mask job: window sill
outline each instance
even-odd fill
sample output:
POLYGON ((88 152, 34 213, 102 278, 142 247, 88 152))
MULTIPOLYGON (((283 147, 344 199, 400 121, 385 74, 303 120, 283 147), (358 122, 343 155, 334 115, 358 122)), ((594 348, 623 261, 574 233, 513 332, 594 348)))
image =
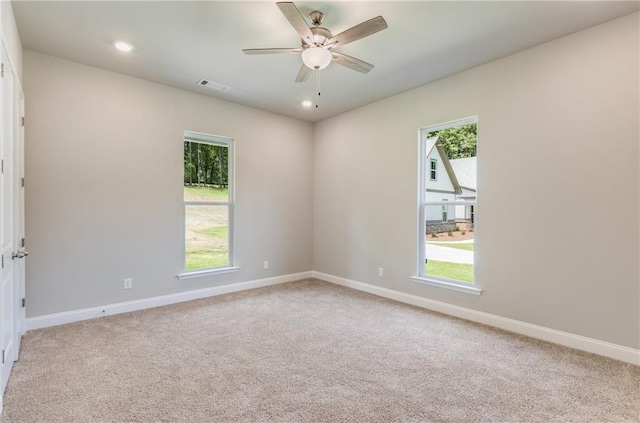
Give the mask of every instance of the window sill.
POLYGON ((483 291, 477 287, 469 285, 470 286, 463 285, 459 283, 447 281, 446 280, 427 277, 420 277, 412 276, 411 278, 414 282, 427 285, 443 288, 474 295, 480 295, 483 291))
POLYGON ((237 272, 239 269, 239 267, 226 267, 224 268, 206 269, 204 270, 188 271, 178 274, 177 277, 180 280, 192 279, 197 278, 210 276, 237 272))

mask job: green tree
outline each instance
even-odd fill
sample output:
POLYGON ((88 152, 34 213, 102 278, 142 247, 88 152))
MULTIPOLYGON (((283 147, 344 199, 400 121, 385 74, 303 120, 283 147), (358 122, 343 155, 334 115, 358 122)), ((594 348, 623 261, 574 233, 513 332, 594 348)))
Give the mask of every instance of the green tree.
POLYGON ((202 173, 201 182, 206 185, 212 184, 212 177, 211 164, 214 159, 213 146, 209 144, 199 143, 200 150, 201 170, 202 173))
POLYGON ((204 143, 190 142, 186 141, 184 144, 184 185, 202 184, 207 185, 214 185, 220 188, 228 188, 228 148, 224 146, 220 146, 204 143))
POLYGON ((426 137, 431 138, 437 136, 449 159, 465 158, 470 157, 475 157, 477 153, 477 123, 471 123, 473 124, 464 125, 428 133, 426 137))
MULTIPOLYGON (((194 158, 193 143, 186 141, 184 143, 184 185, 192 185, 197 182, 197 162, 194 158)), ((197 150, 194 152, 197 153, 197 150)))
POLYGON ((220 146, 210 145, 211 150, 209 158, 208 167, 210 174, 209 183, 220 188, 226 187, 228 182, 228 147, 220 146))

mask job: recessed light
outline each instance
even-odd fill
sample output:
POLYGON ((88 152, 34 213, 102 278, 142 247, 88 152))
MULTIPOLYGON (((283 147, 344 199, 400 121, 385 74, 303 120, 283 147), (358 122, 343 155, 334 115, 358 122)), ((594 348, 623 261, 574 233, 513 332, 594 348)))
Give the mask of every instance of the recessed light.
POLYGON ((312 101, 306 100, 301 102, 302 106, 307 108, 312 106, 313 103, 311 102, 312 101))
POLYGON ((129 52, 133 50, 133 45, 123 41, 117 41, 119 42, 115 42, 115 47, 119 50, 125 52, 129 52))

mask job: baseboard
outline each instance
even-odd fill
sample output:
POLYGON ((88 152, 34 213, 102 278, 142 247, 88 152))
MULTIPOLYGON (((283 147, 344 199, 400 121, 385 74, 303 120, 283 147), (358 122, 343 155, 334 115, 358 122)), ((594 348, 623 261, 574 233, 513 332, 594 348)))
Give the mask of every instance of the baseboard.
POLYGON ((135 311, 220 295, 290 282, 312 277, 312 271, 304 272, 273 277, 243 282, 221 285, 213 287, 136 300, 52 314, 34 317, 26 319, 26 330, 31 330, 59 325, 111 315, 135 311))
POLYGON ((534 338, 600 355, 640 366, 640 350, 631 348, 549 328, 528 323, 488 313, 446 303, 393 290, 365 283, 339 277, 319 272, 313 271, 311 276, 321 280, 362 291, 379 296, 472 321, 484 324, 534 338))
POLYGON ((310 271, 274 277, 230 284, 131 301, 40 316, 26 319, 26 329, 31 330, 134 311, 172 304, 290 282, 312 277, 332 283, 431 310, 550 342, 608 357, 640 366, 640 350, 631 348, 512 319, 401 292, 316 271, 310 271))

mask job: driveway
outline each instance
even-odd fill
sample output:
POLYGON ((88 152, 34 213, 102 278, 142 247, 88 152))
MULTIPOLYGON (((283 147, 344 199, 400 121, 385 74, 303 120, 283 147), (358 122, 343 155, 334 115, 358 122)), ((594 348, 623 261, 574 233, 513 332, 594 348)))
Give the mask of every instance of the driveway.
POLYGON ((473 251, 469 251, 437 245, 438 244, 426 243, 426 256, 427 260, 432 260, 457 263, 474 264, 474 255, 473 251))

